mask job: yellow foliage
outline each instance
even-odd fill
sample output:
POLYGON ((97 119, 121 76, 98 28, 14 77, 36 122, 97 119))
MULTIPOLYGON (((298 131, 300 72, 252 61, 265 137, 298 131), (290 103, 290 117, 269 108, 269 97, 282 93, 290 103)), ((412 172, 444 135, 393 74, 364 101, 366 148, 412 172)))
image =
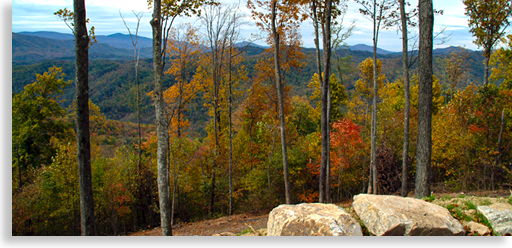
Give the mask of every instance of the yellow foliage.
POLYGON ((491 71, 490 80, 495 81, 503 80, 500 86, 508 89, 512 89, 512 34, 509 34, 506 39, 504 37, 503 42, 509 47, 507 48, 503 47, 499 49, 494 53, 492 55, 489 62, 491 67, 491 71))
MULTIPOLYGON (((373 98, 373 58, 368 58, 361 62, 358 67, 360 71, 360 79, 356 81, 355 86, 356 90, 361 96, 369 101, 373 98)), ((378 90, 382 88, 385 79, 385 75, 381 75, 381 71, 382 63, 381 61, 377 59, 377 75, 379 75, 377 79, 378 90)))
MULTIPOLYGON (((444 101, 444 97, 441 95, 442 91, 442 87, 439 82, 439 79, 434 75, 433 74, 433 78, 432 95, 433 96, 432 103, 432 108, 433 114, 437 113, 441 107, 444 101)), ((418 76, 414 75, 411 81, 411 106, 417 109, 418 105, 418 76)))

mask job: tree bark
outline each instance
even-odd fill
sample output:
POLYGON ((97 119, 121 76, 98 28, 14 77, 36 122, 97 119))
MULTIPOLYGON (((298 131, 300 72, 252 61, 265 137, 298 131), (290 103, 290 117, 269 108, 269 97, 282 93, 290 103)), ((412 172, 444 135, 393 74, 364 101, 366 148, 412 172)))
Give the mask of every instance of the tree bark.
POLYGON ((502 150, 501 148, 502 144, 502 140, 504 124, 504 109, 502 109, 501 117, 500 130, 498 138, 498 145, 497 149, 498 153, 496 156, 495 160, 495 164, 496 166, 500 164, 501 164, 501 158, 502 150))
POLYGON ((80 198, 81 235, 85 236, 96 235, 96 230, 94 210, 94 203, 92 186, 90 142, 89 119, 89 96, 88 73, 88 47, 90 42, 86 25, 86 12, 84 0, 74 0, 74 24, 75 46, 76 85, 76 113, 77 135, 79 176, 80 198))
POLYGON ((405 9, 405 0, 400 0, 400 8, 402 31, 402 49, 403 53, 404 87, 405 100, 404 117, 404 132, 403 151, 402 174, 402 181, 401 196, 406 197, 408 193, 408 163, 409 141, 409 131, 410 103, 409 77, 408 54, 408 44, 407 21, 405 9))
POLYGON ((165 117, 165 108, 163 96, 163 78, 162 43, 162 25, 161 4, 161 0, 155 0, 152 19, 150 23, 152 27, 153 37, 153 57, 154 77, 155 87, 154 92, 157 132, 158 141, 157 146, 158 187, 159 197, 160 214, 162 233, 163 236, 172 236, 172 232, 170 210, 169 181, 169 172, 167 164, 167 144, 168 136, 165 117))
POLYGON ((484 53, 484 86, 487 86, 488 82, 489 74, 489 61, 491 49, 486 49, 486 51, 484 53))
POLYGON ((418 109, 418 128, 417 151, 417 167, 416 171, 415 198, 422 198, 430 195, 430 176, 432 144, 432 90, 433 80, 432 61, 433 39, 433 24, 434 20, 433 13, 433 5, 432 0, 419 0, 419 30, 420 34, 419 55, 419 86, 418 109))
POLYGON ((377 194, 377 181, 376 158, 376 142, 377 120, 377 102, 378 86, 377 63, 377 55, 378 33, 378 28, 376 14, 377 4, 375 0, 373 6, 374 7, 373 16, 373 102, 372 111, 371 134, 371 159, 370 163, 371 177, 371 189, 368 193, 377 194))
POLYGON ((276 76, 276 89, 278 97, 278 103, 280 124, 281 140, 282 146, 283 168, 284 179, 285 187, 285 194, 286 204, 291 204, 291 187, 289 179, 288 164, 287 152, 286 139, 285 122, 284 113, 284 89, 282 84, 280 62, 279 58, 280 50, 280 38, 276 28, 276 15, 277 1, 272 2, 271 18, 272 34, 273 34, 275 50, 274 51, 275 72, 276 76))
POLYGON ((233 196, 232 190, 233 186, 232 179, 233 154, 232 137, 232 76, 232 56, 233 44, 230 43, 229 52, 229 87, 229 106, 228 110, 229 120, 229 125, 228 129, 229 133, 229 184, 229 210, 228 215, 232 215, 233 207, 232 209, 233 199, 232 200, 233 196))
POLYGON ((325 18, 323 26, 323 41, 324 63, 324 72, 323 81, 321 85, 321 140, 322 142, 321 159, 319 180, 320 185, 319 186, 319 202, 324 203, 329 203, 330 188, 329 186, 330 182, 328 178, 329 174, 328 172, 329 168, 330 153, 329 148, 330 139, 329 134, 329 113, 328 108, 330 84, 329 78, 330 72, 331 42, 331 17, 332 1, 328 0, 326 4, 325 18))

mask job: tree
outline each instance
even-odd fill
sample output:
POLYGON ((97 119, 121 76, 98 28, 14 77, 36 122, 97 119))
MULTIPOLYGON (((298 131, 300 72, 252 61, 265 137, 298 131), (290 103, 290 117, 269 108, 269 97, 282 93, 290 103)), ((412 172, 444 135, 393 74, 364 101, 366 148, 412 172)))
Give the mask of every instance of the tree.
POLYGON ((130 35, 131 40, 134 51, 134 59, 135 79, 137 87, 136 106, 137 104, 137 114, 138 136, 138 153, 139 157, 138 166, 138 173, 140 173, 141 169, 142 156, 141 145, 141 138, 140 115, 140 86, 138 72, 139 65, 140 45, 137 50, 138 40, 138 33, 139 29, 140 21, 143 16, 144 12, 135 13, 135 11, 132 11, 135 16, 137 20, 137 26, 135 30, 135 34, 133 36, 130 29, 126 23, 120 11, 120 15, 130 35))
POLYGON ((170 37, 167 41, 167 50, 170 60, 170 65, 168 69, 165 73, 174 77, 176 83, 163 92, 166 105, 167 119, 167 129, 177 137, 180 138, 184 127, 188 125, 184 115, 187 110, 187 106, 195 96, 200 87, 198 81, 193 79, 192 72, 198 64, 198 55, 202 52, 201 43, 197 34, 198 30, 189 25, 181 25, 176 28, 172 28, 170 37))
POLYGON ((503 80, 501 83, 500 88, 508 89, 512 89, 512 33, 511 35, 507 35, 507 39, 502 39, 507 46, 499 49, 491 56, 490 61, 490 65, 493 66, 492 71, 490 78, 492 81, 496 81, 503 80))
POLYGON ((55 154, 56 150, 51 141, 52 138, 62 139, 69 131, 69 124, 65 123, 59 118, 64 116, 65 110, 59 105, 63 100, 58 99, 63 92, 63 89, 70 85, 72 81, 65 81, 61 78, 65 75, 59 67, 51 67, 48 71, 41 75, 37 73, 35 82, 25 86, 23 91, 13 96, 12 101, 12 137, 13 147, 16 160, 12 165, 18 167, 18 187, 20 191, 23 187, 22 170, 27 170, 29 167, 37 169, 42 165, 50 165, 55 154))
POLYGON ((352 56, 349 55, 342 58, 340 57, 339 52, 343 47, 348 47, 346 41, 353 33, 355 26, 355 19, 346 27, 344 23, 344 16, 346 13, 347 8, 343 8, 340 14, 339 23, 335 24, 332 28, 332 33, 334 36, 332 39, 332 45, 334 53, 335 61, 335 65, 337 73, 337 80, 340 85, 345 85, 343 75, 347 73, 351 68, 351 64, 352 56))
POLYGON ((376 156, 377 110, 378 75, 377 68, 377 50, 379 30, 393 26, 393 20, 389 18, 391 15, 396 3, 395 1, 387 0, 379 0, 381 1, 374 0, 373 2, 369 1, 355 0, 363 6, 359 11, 373 23, 373 92, 372 124, 371 133, 371 148, 370 173, 371 175, 368 193, 377 193, 377 179, 376 156))
POLYGON ((497 0, 493 1, 485 0, 465 0, 463 1, 466 6, 465 13, 469 18, 469 24, 470 30, 476 38, 473 42, 478 46, 484 48, 484 66, 485 64, 484 73, 484 85, 487 85, 489 74, 489 61, 493 48, 505 34, 506 29, 512 21, 508 19, 512 16, 512 2, 509 0, 497 0))
POLYGON ((347 118, 343 118, 338 120, 333 123, 333 132, 330 133, 332 145, 331 156, 330 155, 331 162, 333 166, 333 170, 338 172, 338 195, 340 195, 341 181, 342 174, 343 170, 353 166, 356 155, 358 151, 363 150, 365 145, 362 140, 360 134, 361 127, 355 124, 351 120, 347 118))
POLYGON ((152 27, 153 39, 153 63, 155 88, 154 93, 156 118, 158 141, 157 156, 158 166, 158 182, 159 200, 162 235, 167 236, 172 236, 172 231, 171 226, 170 215, 169 188, 169 177, 167 161, 167 156, 166 143, 168 139, 167 136, 168 136, 164 121, 165 118, 163 94, 163 83, 162 81, 165 58, 162 60, 162 17, 161 0, 154 0, 154 9, 152 19, 150 23, 152 27))
MULTIPOLYGON (((348 97, 344 85, 338 82, 337 78, 335 74, 331 74, 330 81, 330 89, 331 95, 330 104, 332 107, 329 119, 333 122, 340 119, 345 116, 341 109, 346 108, 348 97)), ((308 87, 313 89, 313 92, 311 93, 310 100, 314 102, 315 110, 315 116, 318 116, 319 121, 321 110, 321 103, 320 99, 321 95, 320 88, 320 83, 319 79, 318 74, 315 73, 312 78, 310 84, 309 82, 308 87)))
POLYGON ((217 167, 220 152, 221 153, 220 141, 222 134, 221 109, 226 105, 228 114, 228 136, 230 144, 229 155, 230 158, 228 167, 230 183, 230 191, 229 195, 230 203, 230 213, 232 210, 232 187, 231 168, 233 163, 232 154, 232 134, 231 107, 233 95, 233 83, 243 78, 245 73, 242 69, 240 75, 233 74, 233 70, 240 64, 242 58, 240 52, 235 48, 235 44, 239 37, 239 30, 242 24, 242 18, 237 6, 210 6, 210 8, 206 9, 205 14, 201 19, 206 28, 206 43, 208 48, 208 52, 203 54, 201 65, 197 71, 198 80, 202 81, 205 92, 204 96, 207 101, 207 106, 211 107, 213 111, 214 157, 213 161, 211 194, 210 209, 212 216, 214 209, 217 167))
POLYGON ((153 14, 150 23, 152 27, 153 39, 153 63, 155 90, 154 89, 155 108, 158 142, 157 156, 158 166, 158 185, 159 195, 160 213, 162 232, 163 236, 168 236, 172 235, 170 212, 169 181, 169 176, 167 156, 167 149, 168 135, 165 120, 165 106, 163 96, 163 72, 165 64, 165 58, 166 42, 164 42, 162 48, 162 40, 166 41, 171 27, 176 17, 184 15, 187 16, 202 14, 198 8, 204 4, 215 4, 215 1, 201 0, 148 0, 149 6, 153 5, 153 14))
POLYGON ((433 97, 432 90, 433 82, 432 61, 433 39, 433 26, 434 22, 433 13, 433 4, 431 0, 420 0, 419 5, 419 13, 420 41, 419 50, 418 103, 418 128, 417 151, 417 166, 416 171, 415 198, 422 198, 430 195, 430 179, 431 163, 432 141, 432 101, 433 97))
POLYGON ((328 203, 330 200, 330 168, 329 164, 330 160, 330 127, 329 123, 330 97, 330 79, 328 75, 331 75, 331 34, 332 2, 331 0, 327 0, 325 14, 325 19, 323 23, 323 38, 324 60, 324 76, 321 86, 321 127, 322 147, 321 156, 319 188, 319 202, 324 203, 328 203))
POLYGON ((277 0, 255 1, 260 8, 264 8, 267 12, 257 11, 253 1, 248 0, 247 6, 251 11, 252 18, 257 20, 257 26, 261 29, 269 34, 267 42, 273 46, 274 50, 274 63, 276 90, 278 98, 278 103, 282 151, 283 163, 283 169, 285 188, 285 196, 287 204, 291 204, 291 188, 288 169, 288 158, 286 140, 285 116, 284 111, 284 77, 282 71, 281 62, 283 55, 281 51, 282 42, 282 37, 287 32, 293 32, 292 29, 297 27, 299 22, 306 18, 299 15, 299 1, 281 1, 277 0))
POLYGON ((88 82, 89 60, 88 56, 89 44, 95 43, 94 27, 88 32, 86 25, 90 19, 86 19, 86 12, 84 0, 74 0, 74 13, 65 8, 53 13, 65 22, 68 27, 72 30, 75 38, 75 59, 76 81, 76 121, 77 125, 76 129, 78 149, 77 153, 79 170, 80 199, 81 223, 81 231, 82 235, 96 235, 94 208, 94 201, 92 191, 91 161, 89 121, 89 86, 88 82), (67 21, 74 21, 71 25, 67 21))
POLYGON ((186 120, 184 114, 187 110, 187 105, 194 99, 199 88, 199 83, 195 80, 193 80, 192 73, 194 69, 197 65, 199 52, 202 52, 199 37, 197 34, 198 30, 189 25, 180 25, 175 29, 172 27, 170 37, 167 41, 167 52, 169 55, 171 66, 165 73, 174 76, 176 83, 163 92, 166 105, 167 118, 166 125, 170 137, 167 143, 169 155, 169 161, 173 160, 173 169, 174 183, 172 196, 171 219, 171 225, 174 224, 174 216, 176 193, 178 186, 178 178, 177 167, 180 167, 178 161, 183 160, 177 155, 181 153, 182 147, 182 143, 181 138, 183 129, 189 125, 188 120, 186 120), (178 146, 173 153, 171 144, 171 136, 176 137, 172 140, 178 141, 178 146))
MULTIPOLYGON (((233 89, 234 81, 238 81, 241 77, 237 77, 233 75, 234 65, 240 64, 241 54, 235 47, 236 43, 240 38, 240 32, 242 15, 238 13, 239 6, 236 6, 237 10, 232 13, 229 26, 231 26, 228 36, 228 78, 229 94, 228 105, 229 127, 229 215, 233 215, 233 178, 232 174, 233 166, 233 123, 232 119, 233 105, 233 97, 234 99, 233 89)), ((244 77, 246 73, 245 68, 241 68, 241 70, 238 70, 238 75, 243 75, 242 77, 244 77)))
POLYGON ((82 235, 94 235, 95 232, 94 209, 90 168, 90 143, 88 111, 88 45, 90 41, 87 33, 85 15, 85 5, 83 1, 74 1, 74 13, 66 9, 66 8, 53 13, 63 20, 73 33, 75 37, 75 46, 76 94, 75 102, 78 103, 76 114, 76 122, 80 123, 77 127, 77 146, 78 144, 77 154, 79 171, 80 193, 81 225, 81 229, 82 235), (68 21, 71 21, 71 27, 68 21))
POLYGON ((92 188, 91 161, 89 122, 89 100, 88 67, 89 63, 88 52, 90 40, 88 34, 86 24, 86 12, 84 0, 74 0, 74 24, 75 46, 76 81, 77 125, 78 161, 79 171, 81 226, 81 235, 96 235, 94 208, 94 202, 92 188))
POLYGON ((400 8, 400 14, 402 37, 402 50, 404 89, 405 100, 404 115, 404 138, 403 145, 402 168, 402 181, 401 196, 406 197, 408 193, 408 163, 409 143, 410 105, 409 67, 408 56, 408 27, 407 29, 408 23, 407 14, 405 11, 405 0, 399 0, 400 8))
POLYGON ((85 4, 83 0, 75 0, 73 3, 74 13, 65 8, 54 13, 56 15, 66 23, 73 33, 75 37, 75 56, 76 78, 76 103, 77 107, 76 116, 77 127, 76 129, 78 148, 78 159, 80 190, 80 215, 82 231, 82 235, 87 236, 96 234, 96 228, 94 212, 94 201, 92 193, 91 158, 91 147, 89 127, 89 44, 95 41, 94 26, 88 33, 86 24, 90 21, 86 17, 85 8, 85 4), (70 26, 67 21, 73 21, 70 26))
POLYGON ((274 57, 276 80, 276 84, 279 106, 279 113, 280 125, 281 137, 283 162, 283 166, 285 186, 286 203, 291 205, 291 187, 289 178, 288 167, 288 159, 286 143, 286 136, 285 127, 283 95, 280 62, 279 58, 280 54, 279 48, 280 44, 279 38, 280 40, 279 34, 276 27, 276 18, 277 0, 271 2, 271 25, 272 33, 274 41, 274 57))
POLYGON ((330 202, 330 186, 329 165, 330 127, 329 113, 330 111, 330 88, 329 84, 330 80, 328 76, 324 79, 322 76, 319 41, 319 24, 321 27, 322 31, 324 59, 324 74, 326 75, 330 75, 331 67, 331 28, 332 24, 340 12, 346 9, 346 4, 342 1, 335 1, 334 4, 331 0, 325 1, 315 1, 317 0, 307 2, 310 9, 309 15, 313 22, 315 37, 316 56, 318 77, 320 77, 321 101, 321 126, 322 148, 320 169, 319 192, 319 202, 330 202), (340 10, 336 7, 341 7, 341 10, 340 10))

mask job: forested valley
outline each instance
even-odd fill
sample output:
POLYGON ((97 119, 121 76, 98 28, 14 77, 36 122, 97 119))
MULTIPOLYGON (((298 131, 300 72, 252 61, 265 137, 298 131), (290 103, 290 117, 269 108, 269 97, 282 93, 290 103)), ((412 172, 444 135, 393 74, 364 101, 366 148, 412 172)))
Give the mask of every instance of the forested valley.
MULTIPOLYGON (((270 210, 282 203, 327 202, 321 199, 322 113, 323 86, 328 82, 329 104, 327 123, 330 129, 327 166, 328 202, 340 202, 360 193, 403 194, 403 178, 407 195, 415 190, 418 126, 419 72, 417 47, 409 52, 410 86, 409 137, 407 161, 404 161, 404 115, 406 103, 402 53, 378 54, 375 62, 372 52, 347 49, 343 33, 350 35, 350 25, 342 21, 344 1, 335 1, 339 23, 337 36, 333 33, 329 76, 319 72, 320 63, 326 57, 324 51, 303 47, 301 35, 295 30, 303 19, 286 15, 296 10, 281 1, 262 1, 269 5, 259 6, 249 1, 254 11, 253 16, 269 45, 264 47, 244 42, 239 36, 239 14, 234 6, 206 4, 198 18, 202 26, 174 24, 163 41, 163 92, 166 159, 171 225, 254 211, 270 210), (376 100, 376 172, 371 172, 372 114, 374 96, 376 100), (277 47, 270 27, 270 2, 278 2, 279 43, 277 47), (276 79, 277 63, 283 76, 276 79), (280 101, 285 128, 281 127, 280 101), (282 129, 287 137, 282 145, 282 129), (288 168, 282 169, 284 156, 288 168), (275 50, 280 51, 276 63, 275 50), (283 83, 280 91, 276 81, 283 83)), ((75 89, 74 47, 65 42, 13 33, 12 102, 12 235, 80 235, 80 201, 75 89), (43 48, 37 52, 29 47, 43 48)), ((89 119, 92 186, 97 235, 120 235, 161 225, 158 182, 158 163, 159 137, 156 124, 154 62, 149 48, 140 49, 147 57, 133 60, 133 49, 115 48, 92 42, 89 64, 89 119)), ((433 54, 430 188, 432 192, 506 189, 512 187, 512 35, 502 37, 504 46, 491 52, 489 82, 484 79, 485 52, 456 47, 434 49, 433 54)), ((170 11, 161 15, 184 14, 170 11)), ((312 11, 309 6, 301 11, 312 11)))

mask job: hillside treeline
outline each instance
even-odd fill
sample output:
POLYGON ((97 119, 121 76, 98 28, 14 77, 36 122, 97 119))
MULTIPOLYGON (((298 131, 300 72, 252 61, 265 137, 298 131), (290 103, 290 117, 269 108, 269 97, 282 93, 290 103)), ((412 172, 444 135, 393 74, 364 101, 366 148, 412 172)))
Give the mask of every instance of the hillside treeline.
MULTIPOLYGON (((13 235, 79 235, 79 207, 76 144, 73 127, 72 106, 65 109, 60 104, 67 83, 57 67, 52 69, 13 97, 13 182, 13 235), (58 85, 60 89, 45 94, 29 89, 48 84, 58 85), (52 109, 41 116, 40 108, 52 109), (29 115, 39 115, 40 119, 30 119, 29 115), (38 102, 45 96, 52 101, 38 102)), ((434 98, 432 170, 434 189, 460 191, 509 187, 511 179, 512 121, 511 116, 512 90, 508 79, 499 86, 493 83, 486 86, 471 84, 455 88, 441 76, 435 76, 434 98)), ((155 127, 150 124, 143 127, 142 159, 139 165, 138 158, 136 124, 111 120, 91 100, 92 159, 93 187, 100 235, 119 234, 155 226, 159 223, 156 181, 156 144, 155 127)), ((239 85, 238 104, 234 107, 233 124, 233 170, 234 212, 255 211, 272 208, 284 201, 284 185, 281 167, 278 126, 276 122, 274 85, 258 74, 239 85)), ((183 133, 178 138, 175 130, 177 123, 169 130, 171 190, 174 196, 174 223, 226 215, 228 210, 228 119, 224 110, 221 115, 219 156, 213 164, 213 134, 211 117, 206 122, 205 137, 198 136, 187 116, 194 116, 195 112, 190 109, 180 124, 183 133)), ((331 170, 332 198, 335 202, 350 198, 355 194, 365 192, 368 186, 368 176, 370 129, 370 92, 368 77, 362 73, 372 66, 370 58, 359 64, 359 77, 351 91, 341 85, 332 93, 336 106, 332 119, 331 170)), ((291 181, 294 202, 310 202, 318 200, 318 174, 320 143, 319 128, 318 79, 312 76, 308 85, 311 94, 291 95, 294 86, 287 85, 286 109, 291 181)), ((400 190, 404 100, 401 80, 387 81, 383 72, 382 86, 379 92, 379 138, 378 157, 379 185, 381 193, 394 194, 400 190)), ((407 177, 414 178, 415 170, 414 158, 417 117, 417 81, 413 76, 412 87, 410 173, 407 177)), ((124 97, 125 105, 130 103, 131 97, 124 97)), ((195 99, 205 95, 198 90, 195 99)), ((105 60, 106 65, 120 65, 105 60)), ((335 86, 337 79, 333 75, 332 82, 335 86)))
MULTIPOLYGON (((243 56, 243 49, 231 43, 219 43, 219 47, 204 49, 205 40, 190 24, 174 28, 167 43, 163 98, 165 105, 164 132, 170 137, 159 144, 152 114, 155 94, 152 87, 151 60, 142 60, 139 69, 140 91, 135 83, 134 61, 92 60, 89 75, 91 79, 90 95, 91 167, 96 229, 97 235, 120 235, 160 225, 157 179, 157 146, 165 144, 166 168, 169 174, 168 190, 171 194, 171 223, 175 224, 245 212, 267 210, 286 202, 278 90, 282 91, 290 189, 292 203, 319 202, 319 177, 321 154, 321 78, 329 80, 331 109, 327 124, 331 128, 328 175, 331 202, 339 202, 368 191, 370 170, 371 114, 374 76, 377 82, 377 176, 375 192, 382 194, 398 194, 403 177, 409 178, 407 188, 413 190, 416 168, 419 86, 416 66, 411 66, 410 148, 407 174, 402 174, 402 161, 405 101, 400 58, 391 56, 373 61, 368 55, 363 58, 340 53, 333 61, 333 73, 328 75, 316 74, 314 52, 302 49, 301 38, 295 28, 287 27, 282 34, 282 44, 269 47, 257 55, 243 56), (281 65, 284 86, 277 90, 274 64, 281 65), (142 125, 135 124, 137 104, 141 107, 142 125), (277 46, 283 57, 275 63, 273 53, 277 46)), ((72 94, 73 65, 65 61, 50 61, 39 64, 13 67, 12 130, 12 235, 80 235, 80 206, 75 113, 76 109, 72 94)), ((431 180, 433 191, 490 190, 509 187, 512 179, 512 34, 506 46, 491 56, 491 83, 485 84, 469 70, 476 62, 469 58, 480 54, 458 48, 438 58, 433 75, 431 180)))

